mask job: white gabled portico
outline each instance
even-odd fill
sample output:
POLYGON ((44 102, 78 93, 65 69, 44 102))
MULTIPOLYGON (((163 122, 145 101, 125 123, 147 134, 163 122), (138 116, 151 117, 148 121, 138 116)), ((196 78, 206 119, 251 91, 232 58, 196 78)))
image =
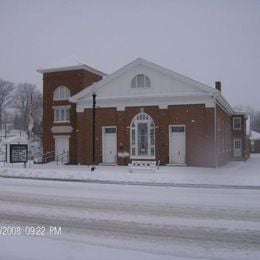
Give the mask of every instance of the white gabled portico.
POLYGON ((118 111, 123 111, 125 107, 158 105, 161 108, 166 108, 170 105, 187 104, 204 104, 208 107, 214 107, 215 103, 212 96, 219 95, 219 91, 208 86, 193 80, 155 64, 140 58, 139 58, 110 75, 106 76, 103 80, 93 84, 70 98, 70 101, 77 104, 77 112, 82 112, 86 108, 92 108, 92 94, 95 92, 97 96, 98 106, 101 107, 116 107, 118 111), (134 87, 131 83, 136 76, 137 75, 145 75, 150 81, 149 87, 146 86, 142 88, 134 87))

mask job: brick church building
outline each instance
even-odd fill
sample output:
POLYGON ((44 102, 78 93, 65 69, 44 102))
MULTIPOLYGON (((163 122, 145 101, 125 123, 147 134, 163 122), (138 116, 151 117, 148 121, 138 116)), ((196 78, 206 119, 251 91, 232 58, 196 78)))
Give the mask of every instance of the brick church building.
POLYGON ((247 156, 246 123, 246 114, 235 112, 223 96, 221 92, 221 82, 216 82, 215 89, 143 59, 139 58, 109 75, 79 62, 65 65, 55 66, 38 71, 43 74, 43 147, 44 153, 54 153, 57 159, 63 154, 68 154, 67 161, 74 164, 93 164, 93 158, 96 164, 110 164, 125 165, 134 160, 159 160, 161 165, 179 165, 213 167, 218 167, 234 159, 243 161, 247 156), (96 102, 93 109, 94 98, 96 102))

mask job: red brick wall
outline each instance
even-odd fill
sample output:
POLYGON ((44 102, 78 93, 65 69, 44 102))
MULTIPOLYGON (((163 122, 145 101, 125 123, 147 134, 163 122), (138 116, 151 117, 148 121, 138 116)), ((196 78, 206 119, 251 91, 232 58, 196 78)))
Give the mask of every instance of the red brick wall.
MULTIPOLYGON (((169 125, 178 124, 184 124, 186 127, 186 159, 187 165, 214 167, 214 123, 214 108, 207 108, 203 105, 180 105, 178 106, 171 106, 167 109, 160 109, 156 106, 144 107, 144 111, 152 117, 156 126, 156 160, 160 160, 162 165, 169 163, 169 125)), ((123 111, 117 111, 116 108, 96 108, 96 163, 102 163, 102 126, 117 126, 117 142, 118 150, 123 150, 130 151, 130 131, 129 127, 133 118, 140 112, 140 107, 128 107, 123 111)), ((87 109, 82 113, 78 113, 78 159, 78 163, 83 164, 92 164, 92 109, 87 109)), ((118 165, 126 164, 130 161, 118 157, 118 165)))
MULTIPOLYGON (((243 154, 246 154, 246 121, 244 116, 242 116, 242 131, 232 131, 232 116, 228 115, 219 105, 216 109, 216 127, 217 131, 215 137, 215 108, 207 108, 202 104, 200 105, 172 105, 165 109, 161 109, 157 106, 144 107, 143 110, 152 117, 156 126, 156 161, 160 160, 162 165, 169 163, 169 125, 185 125, 186 137, 186 164, 192 166, 198 166, 213 167, 222 165, 231 160, 232 156, 233 138, 238 137, 242 138, 243 154)), ((52 126, 60 126, 63 124, 53 124, 54 118, 53 106, 64 105, 71 105, 70 116, 71 118, 70 123, 64 125, 71 125, 74 130, 70 133, 62 133, 70 136, 70 161, 73 163, 88 164, 92 164, 92 109, 85 109, 85 111, 80 113, 76 113, 76 105, 67 101, 54 101, 53 96, 54 90, 59 86, 64 85, 68 87, 73 95, 95 82, 100 80, 102 77, 83 70, 45 73, 43 79, 43 149, 44 153, 54 151, 55 142, 51 130, 52 126)), ((123 150, 130 152, 130 131, 129 127, 133 118, 140 112, 141 107, 126 107, 124 111, 117 111, 116 108, 96 108, 96 163, 102 163, 102 126, 117 126, 117 141, 118 151, 123 150)), ((118 158, 118 164, 123 165, 129 163, 130 159, 126 159, 118 158)))
POLYGON ((255 140, 254 143, 254 153, 260 153, 260 140, 255 140))
MULTIPOLYGON (((143 107, 144 111, 152 117, 156 126, 156 160, 160 160, 162 165, 169 163, 169 125, 185 125, 186 135, 186 161, 187 165, 198 166, 215 167, 215 162, 221 165, 231 160, 232 156, 232 138, 240 136, 244 138, 243 132, 245 130, 245 122, 243 119, 243 131, 232 133, 232 117, 228 115, 219 107, 217 107, 217 127, 221 128, 217 133, 217 147, 215 148, 214 122, 215 108, 206 108, 205 105, 173 105, 165 109, 161 109, 157 106, 143 107), (215 158, 215 149, 217 152, 217 157, 215 158), (225 149, 219 147, 224 145, 225 149), (220 141, 224 138, 224 142, 220 141)), ((64 105, 71 105, 70 115, 72 120, 66 125, 71 125, 73 129, 72 133, 66 134, 70 136, 70 159, 71 163, 92 164, 92 109, 87 109, 81 113, 76 113, 76 105, 67 101, 53 101, 53 93, 55 89, 61 85, 65 85, 71 90, 71 94, 74 95, 87 86, 101 79, 101 77, 83 70, 71 71, 47 73, 44 74, 43 98, 44 102, 43 107, 43 135, 44 153, 55 150, 52 130, 51 129, 54 125, 53 121, 54 119, 53 106, 64 105)), ((130 152, 130 131, 129 127, 133 118, 140 112, 141 107, 126 107, 124 111, 117 111, 116 108, 96 108, 96 163, 102 163, 102 126, 117 126, 117 141, 118 151, 123 150, 130 152)), ((129 159, 118 158, 118 164, 122 165, 129 163, 129 159)), ((243 144, 246 142, 243 138, 243 144)))
MULTIPOLYGON (((212 113, 212 109, 206 109, 204 105, 184 105, 180 106, 169 106, 168 117, 168 124, 186 124, 186 159, 187 165, 200 166, 212 166, 214 154, 208 148, 213 144, 214 147, 214 140, 211 131, 214 130, 214 120, 211 116, 212 113)), ((167 146, 169 150, 168 143, 168 138, 167 140, 167 146)))
POLYGON ((77 145, 76 126, 77 120, 76 105, 67 101, 53 101, 53 93, 56 88, 62 85, 67 86, 70 90, 72 95, 74 95, 86 87, 90 85, 94 82, 99 81, 102 77, 89 72, 83 70, 76 70, 72 71, 56 72, 49 73, 45 73, 43 76, 43 134, 43 153, 54 151, 55 147, 55 143, 51 129, 54 126, 60 126, 65 124, 53 124, 54 118, 53 106, 64 105, 71 105, 70 114, 70 123, 64 125, 71 125, 73 129, 72 133, 66 134, 70 136, 70 161, 76 163, 77 161, 77 145))
POLYGON ((217 118, 216 123, 217 143, 216 141, 217 147, 216 145, 217 159, 217 165, 220 166, 226 163, 232 159, 232 147, 233 143, 232 132, 232 116, 227 114, 221 107, 217 105, 216 118, 217 118))

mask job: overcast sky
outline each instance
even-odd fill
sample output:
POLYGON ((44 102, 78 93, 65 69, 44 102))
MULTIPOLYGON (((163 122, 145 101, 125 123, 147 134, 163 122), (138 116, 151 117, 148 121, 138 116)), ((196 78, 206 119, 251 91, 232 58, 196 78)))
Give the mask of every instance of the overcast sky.
POLYGON ((223 94, 232 105, 251 105, 260 107, 260 0, 92 0, 0 0, 0 77, 16 83, 23 82, 33 83, 42 88, 42 75, 35 71, 40 67, 59 60, 74 55, 91 66, 109 74, 137 58, 141 57, 213 87, 215 81, 222 81, 223 94))

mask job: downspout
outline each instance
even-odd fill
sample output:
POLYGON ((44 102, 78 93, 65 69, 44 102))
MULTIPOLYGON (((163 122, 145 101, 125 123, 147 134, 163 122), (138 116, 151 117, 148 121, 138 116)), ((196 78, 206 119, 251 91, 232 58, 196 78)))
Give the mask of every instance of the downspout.
POLYGON ((215 155, 214 153, 215 161, 215 168, 218 168, 218 164, 217 151, 217 106, 216 97, 214 94, 213 99, 215 104, 214 109, 214 151, 215 155))

